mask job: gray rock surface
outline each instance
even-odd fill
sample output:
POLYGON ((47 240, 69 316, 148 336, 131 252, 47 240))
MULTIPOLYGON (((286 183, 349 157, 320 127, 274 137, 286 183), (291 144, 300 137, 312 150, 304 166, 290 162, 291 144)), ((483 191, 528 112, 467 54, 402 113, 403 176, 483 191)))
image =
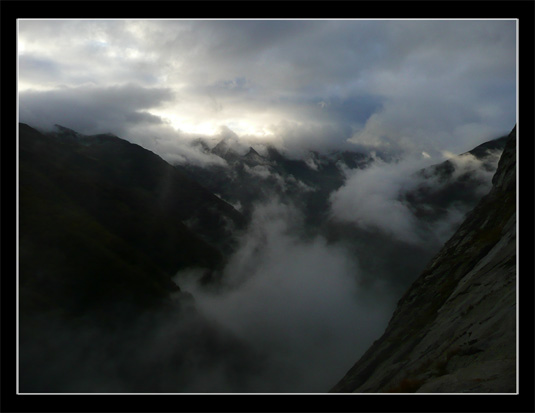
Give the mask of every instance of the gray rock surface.
POLYGON ((515 393, 517 388, 516 353, 516 294, 516 126, 510 134, 495 175, 491 191, 486 195, 400 300, 391 320, 384 333, 333 388, 330 392, 385 393, 393 392, 404 393, 515 393))

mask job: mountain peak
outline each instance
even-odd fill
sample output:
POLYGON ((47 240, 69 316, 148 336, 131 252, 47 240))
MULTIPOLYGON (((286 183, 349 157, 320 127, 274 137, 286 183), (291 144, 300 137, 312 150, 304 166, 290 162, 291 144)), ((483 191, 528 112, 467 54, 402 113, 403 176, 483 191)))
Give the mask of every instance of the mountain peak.
POLYGON ((228 137, 226 137, 222 139, 212 148, 211 152, 221 157, 225 158, 225 156, 232 155, 236 154, 236 147, 235 142, 231 141, 228 137))
POLYGON ((273 146, 268 146, 267 149, 267 155, 270 160, 276 161, 283 160, 284 158, 282 154, 273 146))
POLYGON ((261 156, 256 152, 258 151, 255 151, 253 147, 249 147, 249 150, 247 154, 245 155, 248 156, 261 156))

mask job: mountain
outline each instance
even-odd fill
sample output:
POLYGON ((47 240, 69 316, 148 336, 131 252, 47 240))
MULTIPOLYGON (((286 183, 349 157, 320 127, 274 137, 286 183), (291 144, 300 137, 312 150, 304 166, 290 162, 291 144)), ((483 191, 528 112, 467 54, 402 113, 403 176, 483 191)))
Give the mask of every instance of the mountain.
POLYGON ((391 392, 454 393, 467 392, 472 393, 515 392, 516 386, 516 126, 509 135, 489 192, 468 215, 462 224, 399 301, 396 309, 384 333, 333 388, 330 392, 384 393, 391 392))
MULTIPOLYGON (((348 170, 362 170, 373 164, 375 157, 365 153, 348 151, 336 151, 329 153, 305 152, 300 160, 291 158, 273 146, 267 146, 262 155, 252 147, 246 148, 226 139, 222 139, 209 151, 227 161, 227 166, 216 165, 204 166, 189 164, 181 165, 195 180, 230 203, 240 207, 243 214, 249 218, 254 204, 276 196, 284 202, 294 203, 304 212, 307 224, 317 228, 328 220, 329 196, 346 182, 348 170)), ((456 156, 440 164, 430 166, 417 172, 412 179, 420 184, 399 194, 399 201, 407 205, 418 219, 432 223, 445 218, 452 207, 465 212, 471 209, 490 188, 490 181, 505 143, 506 136, 483 144, 466 153, 456 156)), ((374 155, 385 162, 393 161, 384 154, 374 155)), ((206 153, 208 147, 207 143, 195 142, 206 153)))
POLYGON ((408 204, 415 216, 424 221, 433 222, 443 218, 452 207, 462 210, 471 210, 477 203, 490 189, 492 175, 496 170, 499 158, 506 144, 507 135, 484 143, 465 153, 453 157, 439 164, 433 165, 418 171, 414 177, 422 182, 417 187, 407 191, 400 196, 400 201, 408 204))
MULTIPOLYGON (((360 282, 374 283, 380 280, 387 282, 397 294, 401 295, 433 256, 461 223, 465 214, 473 208, 490 187, 492 177, 506 141, 503 137, 485 143, 466 153, 418 171, 407 179, 414 184, 400 190, 398 200, 410 210, 414 216, 419 238, 427 240, 421 245, 408 243, 397 239, 389 234, 334 219, 331 213, 331 194, 346 184, 348 173, 357 175, 374 164, 376 158, 366 153, 346 151, 323 153, 309 151, 303 154, 302 159, 294 159, 271 145, 261 151, 232 146, 232 141, 222 140, 212 148, 212 153, 222 156, 227 162, 226 166, 214 165, 206 166, 182 165, 192 178, 236 207, 250 220, 256 205, 274 198, 288 204, 293 204, 303 214, 305 233, 313 236, 320 233, 331 243, 341 244, 359 258, 359 265, 370 278, 361 278, 360 282), (381 254, 370 254, 366 251, 376 249, 381 254)), ((385 162, 393 160, 381 153, 379 159, 385 162)))
POLYGON ((225 255, 232 246, 234 229, 243 227, 244 220, 239 212, 153 153, 112 135, 85 136, 63 127, 57 128, 56 132, 44 134, 24 124, 19 124, 20 178, 20 280, 22 311, 54 308, 71 314, 124 302, 139 305, 157 304, 179 289, 170 279, 178 270, 189 267, 200 267, 216 270, 223 265, 225 255))
MULTIPOLYGON (((170 165, 154 153, 111 134, 87 136, 58 125, 53 132, 42 133, 25 124, 19 124, 19 234, 20 384, 22 392, 254 392, 264 388, 266 374, 280 385, 280 374, 271 371, 272 350, 250 344, 249 339, 205 317, 199 309, 204 293, 220 292, 226 287, 207 283, 230 274, 230 260, 243 257, 252 269, 265 265, 253 254, 250 259, 240 253, 250 247, 261 249, 244 236, 255 204, 274 198, 296 205, 306 218, 295 237, 325 236, 328 242, 339 242, 351 255, 353 247, 360 267, 376 281, 383 282, 381 270, 394 269, 387 282, 398 283, 405 289, 409 283, 404 274, 418 274, 425 254, 387 236, 344 225, 335 237, 329 238, 329 194, 346 183, 345 170, 354 169, 357 174, 372 164, 372 156, 355 152, 318 153, 310 151, 301 159, 293 159, 276 149, 239 148, 231 139, 214 146, 199 140, 193 143, 205 153, 218 154, 227 162, 201 168, 188 165, 170 165), (184 277, 200 273, 205 282, 194 296, 181 290, 174 277, 179 270, 184 277)), ((466 162, 451 159, 452 168, 436 166, 421 171, 416 179, 422 183, 413 194, 401 193, 399 197, 416 211, 437 210, 420 218, 431 222, 440 215, 443 201, 450 206, 464 200, 447 186, 466 183, 467 205, 477 202, 493 168, 491 152, 484 148, 466 162), (481 175, 487 161, 490 169, 481 175)), ((427 294, 426 303, 434 302, 427 294)))
POLYGON ((244 155, 243 160, 246 163, 253 166, 258 165, 262 165, 267 163, 265 159, 256 151, 255 152, 254 148, 250 147, 248 152, 244 155))
POLYGON ((232 334, 204 318, 196 309, 193 297, 173 282, 172 278, 180 269, 203 268, 205 281, 217 275, 234 243, 233 233, 243 227, 244 220, 240 213, 153 153, 110 134, 86 136, 60 126, 52 133, 42 133, 25 124, 19 124, 19 269, 18 278, 19 328, 18 332, 20 391, 25 393, 164 392, 226 391, 257 368, 252 350, 232 334), (197 379, 211 376, 211 383, 197 379), (221 360, 228 360, 227 367, 221 367, 221 360), (246 366, 232 367, 239 362, 246 366))
POLYGON ((276 197, 283 202, 292 203, 304 212, 307 224, 317 228, 327 217, 330 193, 343 185, 345 178, 343 168, 364 168, 372 160, 369 155, 348 151, 325 154, 309 151, 303 159, 292 159, 272 146, 268 146, 262 155, 252 147, 242 151, 224 138, 211 149, 211 153, 220 157, 226 161, 227 166, 214 165, 208 166, 199 166, 191 164, 181 165, 192 177, 208 189, 233 205, 239 206, 240 211, 249 219, 255 204, 276 197))

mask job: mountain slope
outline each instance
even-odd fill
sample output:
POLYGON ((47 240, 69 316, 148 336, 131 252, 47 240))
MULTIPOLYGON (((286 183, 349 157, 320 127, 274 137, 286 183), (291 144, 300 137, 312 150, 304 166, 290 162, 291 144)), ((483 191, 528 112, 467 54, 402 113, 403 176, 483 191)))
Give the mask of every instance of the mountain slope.
POLYGON ((401 299, 384 333, 333 388, 330 392, 480 392, 514 392, 516 386, 516 127, 509 135, 495 175, 491 191, 479 203, 401 299))
MULTIPOLYGON (((351 220, 351 213, 340 218, 334 208, 332 217, 323 228, 329 241, 341 243, 348 246, 357 258, 365 276, 361 281, 373 283, 385 281, 398 297, 402 295, 434 256, 459 227, 467 215, 490 189, 492 185, 492 178, 497 168, 499 159, 505 145, 505 140, 500 138, 482 144, 470 152, 452 157, 444 162, 419 169, 407 176, 401 171, 400 179, 403 183, 383 192, 383 186, 378 186, 379 198, 398 203, 400 207, 406 209, 412 242, 407 242, 392 235, 388 226, 363 226, 351 220), (372 253, 368 251, 379 251, 382 253, 372 253)), ((359 187, 358 179, 367 173, 366 169, 351 172, 345 187, 354 190, 359 187)), ((354 199, 348 204, 358 208, 358 203, 366 203, 366 199, 358 200, 357 196, 347 197, 353 191, 349 190, 346 194, 347 199, 354 199)), ((368 190, 369 195, 375 189, 372 174, 368 181, 373 183, 368 190)), ((394 182, 399 178, 392 174, 388 179, 394 182)), ((332 204, 336 206, 336 192, 332 204)))
POLYGON ((88 392, 158 392, 224 391, 248 374, 249 365, 256 367, 256 357, 249 348, 232 334, 206 319, 196 311, 191 295, 181 291, 171 278, 180 268, 199 267, 216 271, 224 265, 224 254, 216 247, 218 243, 231 248, 230 228, 242 225, 243 219, 238 212, 151 152, 110 135, 84 136, 65 128, 46 135, 24 124, 19 125, 19 329, 19 386, 21 392, 83 393, 88 392), (213 379, 209 384, 200 378, 199 368, 213 379))
POLYGON ((21 304, 23 312, 55 308, 70 314, 127 302, 136 305, 158 304, 179 288, 170 279, 178 270, 193 266, 216 269, 223 264, 223 256, 218 247, 231 245, 230 225, 241 226, 244 220, 238 212, 151 152, 111 135, 82 136, 63 127, 55 134, 45 135, 26 125, 20 123, 19 136, 20 160, 20 272, 21 304))
POLYGON ((402 202, 406 202, 417 217, 422 220, 429 222, 436 221, 447 216, 447 211, 453 207, 463 210, 471 210, 483 196, 490 190, 491 176, 495 173, 499 158, 506 144, 507 136, 486 142, 467 152, 435 165, 423 169, 417 172, 416 177, 422 181, 417 187, 405 193, 400 197, 402 202))

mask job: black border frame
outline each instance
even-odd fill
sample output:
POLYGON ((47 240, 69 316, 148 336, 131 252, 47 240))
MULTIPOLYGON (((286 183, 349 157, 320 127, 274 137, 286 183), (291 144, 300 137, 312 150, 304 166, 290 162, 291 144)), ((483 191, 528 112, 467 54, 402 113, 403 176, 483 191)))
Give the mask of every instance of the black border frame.
POLYGON ((0 6, 1 19, 2 95, 4 121, 2 123, 2 166, 1 185, 3 198, 1 203, 3 240, 1 322, 3 337, 0 344, 1 352, 2 394, 0 411, 70 412, 109 411, 147 412, 188 411, 263 411, 355 412, 359 411, 442 412, 464 411, 485 412, 535 412, 534 383, 534 312, 533 257, 534 171, 533 128, 534 106, 534 27, 535 5, 534 1, 484 2, 389 2, 385 1, 321 2, 147 2, 140 1, 120 2, 51 2, 1 1, 0 6), (17 395, 15 386, 16 356, 15 287, 15 192, 16 114, 13 102, 16 98, 16 22, 18 18, 162 18, 172 16, 179 18, 479 18, 516 18, 519 23, 519 143, 520 147, 519 190, 520 241, 519 245, 520 313, 520 378, 518 395, 350 395, 345 394, 271 395, 17 395))

